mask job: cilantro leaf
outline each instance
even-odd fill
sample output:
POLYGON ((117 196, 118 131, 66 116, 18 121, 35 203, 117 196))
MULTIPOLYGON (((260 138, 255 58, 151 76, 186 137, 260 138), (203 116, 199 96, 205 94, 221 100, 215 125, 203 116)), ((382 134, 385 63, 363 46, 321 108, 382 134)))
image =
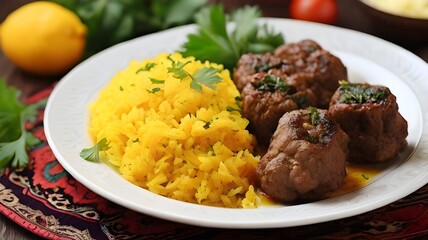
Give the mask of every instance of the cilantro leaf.
POLYGON ((218 71, 217 69, 210 67, 211 68, 206 67, 202 67, 204 68, 199 69, 193 74, 192 78, 191 87, 200 92, 202 91, 201 85, 204 85, 214 90, 216 90, 216 86, 214 84, 219 82, 223 80, 221 77, 217 75, 218 71))
POLYGON ((230 16, 226 15, 222 5, 212 5, 203 9, 195 15, 195 20, 198 26, 198 31, 193 34, 189 34, 187 38, 187 42, 183 44, 181 52, 184 57, 193 56, 197 59, 203 61, 207 60, 211 62, 222 64, 232 72, 241 55, 249 52, 256 53, 260 53, 272 51, 278 46, 284 43, 283 35, 279 33, 275 33, 265 25, 260 27, 257 23, 257 18, 261 17, 261 11, 256 7, 247 6, 237 10, 232 14, 231 19, 235 24, 227 28, 227 20, 230 16))
POLYGON ((38 113, 38 109, 43 108, 46 104, 47 100, 45 99, 30 105, 22 104, 19 100, 20 92, 12 87, 8 87, 3 79, 0 79, 0 168, 4 168, 10 166, 13 168, 21 168, 27 165, 29 160, 27 152, 27 149, 39 143, 40 141, 27 131, 24 126, 27 121, 34 121, 38 113))
POLYGON ((99 152, 102 151, 108 150, 110 147, 108 143, 106 138, 103 138, 96 144, 92 147, 83 149, 80 153, 80 157, 81 157, 91 162, 98 162, 100 161, 99 156, 99 152))

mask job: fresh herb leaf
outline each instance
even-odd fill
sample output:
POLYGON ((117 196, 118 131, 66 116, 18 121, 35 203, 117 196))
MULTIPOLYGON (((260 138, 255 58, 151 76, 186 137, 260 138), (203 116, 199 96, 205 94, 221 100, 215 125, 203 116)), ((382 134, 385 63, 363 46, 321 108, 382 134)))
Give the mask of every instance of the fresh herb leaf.
POLYGON ((232 72, 242 54, 250 52, 255 53, 262 53, 272 51, 284 42, 283 36, 279 33, 275 33, 265 25, 261 26, 257 25, 257 20, 261 15, 260 10, 256 7, 247 6, 240 9, 233 13, 231 19, 235 24, 230 26, 229 32, 227 26, 227 20, 229 16, 225 14, 222 5, 212 5, 203 9, 195 16, 195 20, 198 26, 198 33, 188 35, 188 40, 182 47, 181 53, 184 57, 193 56, 197 59, 203 61, 207 60, 211 62, 223 64, 228 69, 232 72))
POLYGON ((103 138, 96 144, 92 147, 83 149, 80 153, 80 157, 81 157, 91 162, 100 162, 99 154, 101 151, 105 151, 109 149, 110 147, 108 143, 106 138, 103 138))
POLYGON ((190 61, 183 63, 179 61, 176 61, 169 56, 168 57, 168 58, 172 63, 171 67, 168 67, 167 69, 169 73, 174 73, 173 77, 182 80, 187 77, 189 76, 189 74, 188 72, 184 70, 184 68, 190 61))
POLYGON ((136 71, 136 75, 137 74, 143 71, 149 71, 158 64, 156 63, 147 63, 145 66, 136 71))
POLYGON ((157 87, 158 88, 153 88, 150 90, 151 89, 147 89, 146 88, 147 92, 151 93, 155 93, 160 91, 161 89, 157 87))
POLYGON ((320 118, 317 108, 313 107, 309 107, 308 109, 307 107, 308 114, 310 118, 310 120, 312 125, 318 125, 320 121, 320 118))
POLYGON ((366 180, 369 180, 369 177, 364 174, 360 175, 366 180))
POLYGON ((155 84, 161 84, 165 82, 165 80, 160 80, 152 78, 149 78, 152 83, 155 84))
POLYGON ((367 84, 351 84, 346 81, 340 81, 339 94, 340 94, 339 101, 340 103, 351 104, 377 103, 381 102, 387 98, 386 92, 382 89, 376 88, 371 86, 367 84))
POLYGON ((172 66, 167 68, 168 72, 174 74, 173 77, 183 80, 184 78, 189 77, 192 79, 190 85, 194 89, 199 92, 202 92, 202 84, 216 91, 216 86, 214 85, 223 79, 217 74, 219 70, 211 67, 204 67, 199 69, 192 75, 183 69, 190 61, 183 63, 182 62, 173 60, 169 55, 168 57, 171 62, 172 60, 172 66))
POLYGON ((254 86, 257 90, 273 92, 279 90, 277 91, 288 92, 290 89, 290 85, 286 84, 284 80, 277 76, 270 74, 266 74, 260 81, 260 82, 255 83, 254 86))
POLYGON ((228 106, 227 105, 226 110, 230 112, 235 111, 240 112, 241 114, 241 109, 232 107, 233 106, 228 106))
POLYGON ((45 99, 30 105, 22 104, 19 100, 20 92, 12 87, 8 87, 4 79, 0 79, 0 168, 4 168, 9 166, 13 168, 21 168, 27 165, 29 160, 27 150, 31 147, 41 142, 25 129, 25 123, 28 121, 32 122, 35 121, 39 109, 45 107, 47 100, 45 99))
POLYGON ((117 43, 150 33, 156 32, 164 29, 193 22, 194 14, 206 4, 208 0, 143 0, 139 1, 129 0, 79 0, 75 1, 63 0, 51 0, 60 4, 77 14, 81 20, 88 28, 86 53, 86 57, 92 56, 91 55, 117 43))
POLYGON ((214 90, 216 90, 216 88, 215 84, 223 80, 222 79, 219 75, 217 75, 218 71, 217 69, 210 67, 204 67, 199 69, 193 74, 192 78, 191 87, 200 92, 202 91, 201 85, 204 85, 214 90))

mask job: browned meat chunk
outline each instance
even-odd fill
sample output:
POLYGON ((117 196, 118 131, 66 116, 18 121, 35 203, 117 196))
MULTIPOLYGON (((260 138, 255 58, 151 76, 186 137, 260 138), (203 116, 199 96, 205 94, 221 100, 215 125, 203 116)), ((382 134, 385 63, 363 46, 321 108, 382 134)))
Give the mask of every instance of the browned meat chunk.
POLYGON ((327 108, 331 97, 338 87, 339 86, 338 82, 341 80, 347 80, 347 70, 340 59, 323 49, 315 42, 311 40, 304 40, 299 42, 281 46, 275 50, 274 55, 284 60, 281 60, 286 63, 279 70, 284 74, 288 76, 287 81, 289 84, 294 86, 299 90, 308 88, 312 90, 317 97, 317 107, 323 108, 327 108))
POLYGON ((343 80, 347 80, 347 69, 339 59, 327 51, 322 49, 317 43, 311 40, 304 40, 296 43, 292 43, 278 47, 274 53, 256 54, 246 54, 241 57, 234 72, 234 81, 240 91, 251 81, 252 77, 255 73, 264 72, 275 75, 282 78, 290 85, 294 86, 298 91, 310 89, 316 96, 316 106, 322 108, 328 108, 328 104, 332 95, 338 87, 338 81, 343 80))
POLYGON ((322 198, 327 193, 336 190, 343 185, 344 179, 346 175, 346 162, 349 138, 336 122, 327 115, 327 111, 313 108, 309 108, 304 110, 296 110, 286 113, 279 121, 278 127, 273 136, 267 152, 262 158, 259 163, 256 170, 262 190, 269 196, 277 200, 284 202, 290 202, 314 200, 322 198))
POLYGON ((302 91, 296 92, 295 88, 286 84, 281 78, 263 72, 253 75, 254 76, 251 82, 246 85, 241 94, 242 98, 242 110, 243 116, 250 120, 250 130, 255 134, 259 144, 267 147, 273 134, 277 127, 278 121, 283 115, 285 113, 296 109, 305 108, 313 104, 315 98, 311 92, 302 91))
POLYGON ((273 53, 257 54, 253 54, 249 53, 247 54, 243 54, 240 58, 237 64, 237 68, 235 69, 234 74, 233 80, 239 91, 241 91, 246 85, 246 84, 250 82, 254 74, 261 72, 267 72, 270 68, 279 67, 283 64, 280 58, 274 56, 273 53))
POLYGON ((407 122, 398 111, 398 105, 396 102, 396 98, 387 87, 364 84, 351 84, 343 82, 332 98, 330 103, 329 112, 332 116, 341 126, 351 139, 349 147, 349 162, 379 162, 386 161, 394 157, 400 150, 406 142, 405 139, 408 135, 407 122))

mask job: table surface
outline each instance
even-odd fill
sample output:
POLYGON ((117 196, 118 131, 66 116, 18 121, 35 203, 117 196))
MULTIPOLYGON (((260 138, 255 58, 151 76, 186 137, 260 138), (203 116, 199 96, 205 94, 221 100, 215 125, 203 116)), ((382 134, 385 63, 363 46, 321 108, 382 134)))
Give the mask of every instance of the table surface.
MULTIPOLYGON (((53 83, 61 78, 61 76, 49 77, 44 77, 32 75, 17 69, 4 55, 0 50, 0 77, 5 78, 8 84, 19 89, 22 93, 21 98, 23 99, 49 86, 53 83)), ((339 8, 339 18, 336 25, 342 27, 352 29, 363 32, 382 37, 379 33, 379 29, 376 29, 371 23, 356 1, 342 0, 338 0, 339 8)), ((290 1, 272 0, 266 0, 262 1, 252 0, 229 0, 224 2, 230 8, 241 6, 243 3, 255 4, 259 3, 263 11, 264 16, 287 18, 288 16, 287 7, 290 1)), ((0 214, 0 239, 40 239, 39 237, 19 226, 4 216, 0 214)), ((13 10, 30 1, 22 0, 2 0, 0 3, 0 23, 13 10)), ((424 60, 428 62, 428 43, 419 44, 409 43, 397 43, 415 54, 424 60)))

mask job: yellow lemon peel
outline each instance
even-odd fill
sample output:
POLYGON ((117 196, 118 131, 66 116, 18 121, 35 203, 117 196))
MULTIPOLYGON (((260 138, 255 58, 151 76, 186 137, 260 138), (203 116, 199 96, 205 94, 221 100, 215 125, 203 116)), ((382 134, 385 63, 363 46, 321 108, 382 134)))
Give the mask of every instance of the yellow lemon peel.
POLYGON ((0 28, 0 45, 5 55, 17 66, 22 69, 31 73, 43 75, 57 75, 65 72, 72 67, 82 58, 85 48, 87 29, 76 14, 69 10, 55 3, 44 1, 40 1, 27 4, 17 9, 7 16, 0 28))

